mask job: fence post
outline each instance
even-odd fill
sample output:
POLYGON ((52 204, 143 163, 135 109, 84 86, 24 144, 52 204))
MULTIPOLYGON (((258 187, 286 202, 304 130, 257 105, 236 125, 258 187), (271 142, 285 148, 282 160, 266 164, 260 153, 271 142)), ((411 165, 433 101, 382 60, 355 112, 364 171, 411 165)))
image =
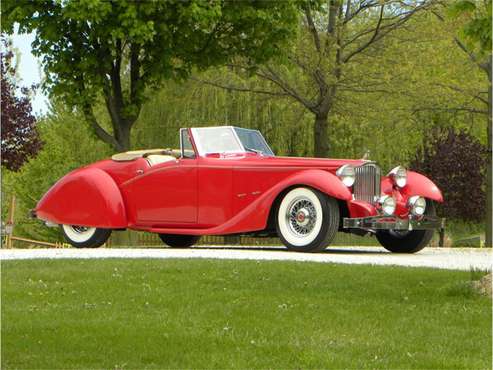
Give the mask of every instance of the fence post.
POLYGON ((440 228, 439 235, 439 247, 442 248, 444 247, 445 228, 441 227, 443 228, 440 228))
POLYGON ((5 226, 6 238, 6 248, 12 248, 12 237, 14 225, 16 199, 14 194, 12 194, 10 207, 8 215, 8 218, 5 226))

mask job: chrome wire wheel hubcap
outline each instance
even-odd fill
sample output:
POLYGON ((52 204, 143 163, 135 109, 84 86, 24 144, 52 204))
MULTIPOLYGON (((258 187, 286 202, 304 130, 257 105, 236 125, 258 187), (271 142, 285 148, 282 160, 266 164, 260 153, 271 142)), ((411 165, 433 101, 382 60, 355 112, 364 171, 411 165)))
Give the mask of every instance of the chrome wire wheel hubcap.
POLYGON ((313 230, 317 219, 317 213, 314 205, 312 201, 307 198, 303 197, 298 197, 300 198, 295 198, 287 208, 286 217, 286 221, 289 227, 289 230, 296 236, 301 237, 305 237, 310 234, 313 230))
POLYGON ((83 233, 87 232, 89 229, 88 227, 80 226, 71 226, 71 227, 75 232, 80 234, 83 233))

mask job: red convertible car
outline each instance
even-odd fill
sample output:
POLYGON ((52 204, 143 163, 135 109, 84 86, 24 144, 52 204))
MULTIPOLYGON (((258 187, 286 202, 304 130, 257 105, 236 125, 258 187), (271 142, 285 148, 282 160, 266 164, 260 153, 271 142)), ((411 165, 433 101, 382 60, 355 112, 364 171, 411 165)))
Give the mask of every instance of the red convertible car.
POLYGON ((391 170, 387 176, 382 176, 380 167, 376 163, 366 160, 327 159, 282 157, 275 156, 259 131, 228 126, 223 127, 189 128, 180 130, 180 150, 164 149, 133 151, 116 154, 111 158, 75 170, 58 181, 43 197, 31 213, 51 226, 59 224, 67 240, 75 247, 98 247, 105 243, 113 230, 130 229, 158 233, 163 242, 172 247, 190 247, 203 235, 251 234, 258 236, 278 236, 289 250, 307 252, 323 251, 339 231, 362 235, 370 233, 376 237, 383 247, 393 252, 412 253, 423 249, 432 238, 434 229, 442 227, 444 220, 436 217, 434 203, 443 201, 441 192, 433 182, 424 176, 399 166, 391 170))

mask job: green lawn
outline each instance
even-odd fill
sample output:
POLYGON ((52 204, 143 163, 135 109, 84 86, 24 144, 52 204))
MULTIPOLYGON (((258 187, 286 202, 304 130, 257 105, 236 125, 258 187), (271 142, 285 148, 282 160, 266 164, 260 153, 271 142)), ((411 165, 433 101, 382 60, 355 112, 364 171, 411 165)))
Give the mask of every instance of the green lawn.
POLYGON ((199 260, 112 260, 2 261, 1 289, 2 317, 1 368, 46 368, 225 368, 491 368, 491 299, 476 295, 468 286, 471 276, 478 273, 410 268, 357 266, 311 263, 199 260))

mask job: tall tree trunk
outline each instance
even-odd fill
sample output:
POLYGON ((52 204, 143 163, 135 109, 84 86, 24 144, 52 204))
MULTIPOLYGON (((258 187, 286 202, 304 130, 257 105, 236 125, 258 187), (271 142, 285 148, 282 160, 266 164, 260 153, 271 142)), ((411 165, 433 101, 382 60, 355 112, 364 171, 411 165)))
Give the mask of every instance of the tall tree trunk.
POLYGON ((328 113, 319 113, 315 115, 314 130, 313 129, 314 137, 314 156, 321 158, 328 157, 330 148, 329 144, 328 131, 328 113))
POLYGON ((488 71, 489 84, 488 89, 488 110, 487 133, 487 166, 486 177, 487 175, 486 184, 486 203, 487 201, 486 210, 486 219, 485 242, 485 246, 489 247, 493 247, 492 234, 492 188, 492 153, 493 155, 492 146, 492 112, 492 89, 491 60, 491 56, 488 71))
POLYGON ((131 128, 132 126, 127 124, 123 124, 118 127, 115 134, 115 138, 118 144, 118 148, 114 148, 117 150, 122 151, 126 151, 130 150, 130 144, 131 144, 130 140, 131 128))

